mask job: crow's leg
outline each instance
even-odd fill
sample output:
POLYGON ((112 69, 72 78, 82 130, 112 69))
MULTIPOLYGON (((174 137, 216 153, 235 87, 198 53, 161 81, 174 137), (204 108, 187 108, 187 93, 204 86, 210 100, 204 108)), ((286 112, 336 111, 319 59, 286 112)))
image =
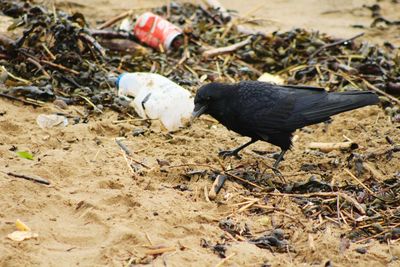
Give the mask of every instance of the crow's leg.
POLYGON ((287 150, 283 150, 282 148, 281 152, 275 162, 273 166, 274 169, 277 169, 280 162, 283 158, 283 157, 287 150))
POLYGON ((282 181, 286 183, 286 182, 283 175, 282 174, 278 169, 278 166, 280 162, 283 158, 283 157, 287 150, 282 149, 280 154, 279 155, 272 168, 272 169, 275 174, 276 175, 280 177, 282 181))
POLYGON ((238 159, 241 159, 241 157, 238 153, 239 151, 253 143, 257 141, 258 140, 251 139, 250 141, 242 145, 235 149, 231 150, 221 151, 219 152, 219 156, 222 156, 224 158, 232 156, 234 156, 238 159))

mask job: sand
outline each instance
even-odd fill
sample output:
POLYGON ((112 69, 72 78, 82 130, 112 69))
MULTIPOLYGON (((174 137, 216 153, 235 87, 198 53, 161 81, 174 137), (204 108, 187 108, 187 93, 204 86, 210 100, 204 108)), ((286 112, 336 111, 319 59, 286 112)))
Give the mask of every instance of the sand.
MULTIPOLYGON (((229 241, 225 255, 232 256, 221 266, 261 266, 266 263, 275 266, 323 266, 329 261, 335 266, 399 266, 400 244, 383 244, 373 241, 366 245, 350 244, 349 249, 341 250, 340 235, 348 231, 350 226, 329 224, 322 230, 315 230, 312 224, 289 198, 271 197, 267 204, 278 208, 265 216, 238 210, 234 203, 243 202, 249 191, 237 183, 229 181, 214 201, 206 201, 203 188, 210 188, 212 181, 205 176, 197 175, 188 178, 185 174, 191 170, 206 170, 205 165, 216 167, 261 162, 272 164, 272 159, 261 159, 251 150, 279 151, 277 147, 259 142, 244 150, 242 162, 235 159, 218 160, 217 150, 233 147, 247 140, 228 130, 206 117, 198 121, 190 128, 186 128, 171 135, 161 130, 158 122, 153 122, 149 128, 140 121, 117 123, 118 114, 111 111, 91 117, 87 123, 73 124, 72 119, 68 126, 43 130, 35 123, 38 114, 49 114, 60 110, 51 103, 37 109, 1 98, 0 103, 0 221, 0 266, 124 266, 135 263, 151 266, 216 266, 222 259, 210 249, 201 246, 202 238, 212 244, 222 241, 220 237, 224 232, 218 225, 220 221, 229 217, 242 225, 246 224, 255 236, 278 227, 283 228, 290 244, 295 250, 288 253, 272 253, 247 242, 229 241), (15 242, 5 237, 15 229, 15 219, 20 219, 40 236, 36 239, 15 242), (134 153, 134 159, 148 166, 132 173, 114 138, 125 136, 124 144, 134 153), (51 185, 47 186, 9 176, 4 173, 9 171, 29 175, 37 175, 49 180, 51 185), (157 256, 148 256, 151 250, 160 247, 173 250, 157 256), (22 159, 14 151, 28 151, 34 155, 34 160, 22 159), (133 129, 146 129, 144 135, 132 136, 133 129), (362 255, 354 251, 359 247, 367 247, 367 253, 362 255), (196 164, 191 167, 172 167, 186 164, 196 164)), ((317 157, 305 151, 310 141, 329 142, 343 141, 345 135, 359 144, 358 152, 375 151, 388 147, 385 137, 390 136, 396 143, 400 143, 399 124, 392 124, 381 108, 373 106, 335 116, 332 124, 327 127, 321 124, 308 127, 308 131, 297 131, 298 138, 292 151, 288 153, 280 168, 290 181, 306 181, 312 174, 297 175, 303 162, 327 165, 330 169, 330 177, 338 183, 355 182, 342 170, 349 152, 335 152, 342 163, 337 168, 331 165, 328 158, 317 157)), ((356 8, 371 1, 330 1, 320 5, 318 1, 304 0, 293 3, 293 1, 265 1, 266 5, 254 13, 275 21, 269 25, 264 25, 265 30, 299 27, 315 28, 338 36, 351 36, 359 32, 348 25, 368 22, 372 18, 347 12, 339 12, 321 16, 322 11, 356 8)), ((119 1, 91 0, 78 2, 84 6, 63 3, 65 9, 79 10, 88 16, 92 22, 112 16, 128 8, 142 6, 153 7, 166 1, 119 1)), ((392 159, 378 158, 370 163, 386 178, 393 177, 400 165, 398 152, 392 159)), ((243 15, 261 1, 247 1, 222 1, 229 8, 239 9, 243 15)), ((368 31, 364 40, 379 41, 390 35, 385 30, 378 34, 368 31)), ((71 106, 64 112, 77 116, 84 108, 71 106)), ((399 13, 392 8, 384 12, 394 17, 399 13)), ((394 34, 391 40, 399 39, 394 34)), ((384 5, 390 5, 389 1, 384 1, 384 5)))

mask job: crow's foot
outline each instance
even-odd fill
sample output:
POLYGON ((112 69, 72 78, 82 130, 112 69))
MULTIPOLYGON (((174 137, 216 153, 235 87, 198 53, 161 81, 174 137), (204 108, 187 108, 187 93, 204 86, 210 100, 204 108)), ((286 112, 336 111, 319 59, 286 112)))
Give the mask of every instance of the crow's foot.
POLYGON ((273 167, 271 168, 275 175, 276 176, 278 176, 282 182, 286 184, 287 183, 283 175, 277 168, 273 167))
POLYGON ((238 159, 241 159, 241 157, 238 153, 238 151, 234 150, 223 150, 225 151, 221 151, 217 154, 220 156, 224 158, 231 157, 233 156, 238 159))

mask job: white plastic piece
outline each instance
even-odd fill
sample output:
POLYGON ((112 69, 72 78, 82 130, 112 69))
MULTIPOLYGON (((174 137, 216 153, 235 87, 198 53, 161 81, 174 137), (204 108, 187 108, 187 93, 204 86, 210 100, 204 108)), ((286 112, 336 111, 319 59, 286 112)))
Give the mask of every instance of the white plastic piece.
POLYGON ((119 76, 117 82, 118 94, 121 96, 126 96, 135 97, 131 104, 140 117, 152 119, 159 119, 168 131, 173 131, 184 125, 183 122, 190 119, 191 114, 194 108, 194 103, 192 98, 190 92, 167 78, 158 74, 150 73, 126 73, 119 76))
POLYGON ((278 75, 273 75, 269 73, 263 73, 258 79, 258 81, 272 83, 278 85, 283 85, 285 80, 278 75))
POLYGON ((68 120, 66 117, 58 115, 52 114, 49 115, 45 114, 39 114, 36 120, 38 125, 43 129, 50 128, 60 125, 64 127, 68 125, 68 120))

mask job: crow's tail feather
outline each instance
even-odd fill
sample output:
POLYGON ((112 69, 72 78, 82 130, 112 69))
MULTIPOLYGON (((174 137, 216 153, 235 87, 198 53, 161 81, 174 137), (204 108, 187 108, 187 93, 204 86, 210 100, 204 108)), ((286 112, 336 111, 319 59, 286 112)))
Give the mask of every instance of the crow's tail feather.
POLYGON ((366 91, 352 91, 350 92, 341 92, 329 93, 324 101, 322 101, 309 110, 304 112, 303 115, 309 120, 317 122, 334 115, 351 110, 359 108, 370 105, 377 104, 379 100, 378 96, 374 92, 366 91))

